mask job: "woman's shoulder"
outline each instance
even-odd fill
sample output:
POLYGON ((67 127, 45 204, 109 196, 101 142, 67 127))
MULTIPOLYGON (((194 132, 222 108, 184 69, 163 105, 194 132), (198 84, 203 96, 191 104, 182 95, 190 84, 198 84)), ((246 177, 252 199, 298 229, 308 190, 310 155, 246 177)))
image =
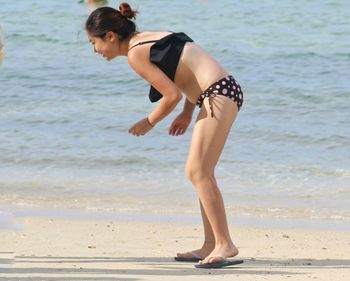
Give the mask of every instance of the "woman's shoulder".
POLYGON ((164 37, 172 33, 173 32, 165 31, 146 31, 137 33, 131 38, 130 43, 131 47, 132 46, 142 42, 155 40, 153 41, 155 41, 159 40, 164 37))
POLYGON ((153 44, 151 43, 154 43, 167 36, 171 34, 171 32, 155 31, 144 31, 146 32, 141 32, 136 34, 130 39, 129 43, 128 60, 131 60, 145 56, 149 57, 149 49, 153 44))

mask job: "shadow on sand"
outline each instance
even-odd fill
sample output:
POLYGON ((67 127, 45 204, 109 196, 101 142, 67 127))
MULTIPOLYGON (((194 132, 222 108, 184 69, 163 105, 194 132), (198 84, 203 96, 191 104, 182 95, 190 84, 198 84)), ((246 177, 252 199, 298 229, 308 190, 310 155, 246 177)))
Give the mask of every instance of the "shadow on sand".
POLYGON ((264 258, 255 259, 253 258, 244 258, 244 264, 220 269, 198 269, 194 268, 193 263, 187 263, 175 262, 172 258, 166 257, 129 257, 125 258, 113 257, 84 257, 74 256, 70 257, 60 256, 13 256, 13 261, 9 258, 1 258, 4 254, 8 256, 14 253, 0 253, 0 273, 5 274, 7 280, 38 280, 39 275, 41 280, 67 281, 90 280, 119 281, 135 281, 142 280, 144 276, 185 276, 226 275, 230 274, 239 275, 263 275, 267 274, 274 275, 292 275, 303 274, 303 269, 306 271, 313 268, 350 268, 350 260, 328 259, 323 260, 309 259, 286 259, 264 258), (294 269, 302 269, 297 274, 294 269))

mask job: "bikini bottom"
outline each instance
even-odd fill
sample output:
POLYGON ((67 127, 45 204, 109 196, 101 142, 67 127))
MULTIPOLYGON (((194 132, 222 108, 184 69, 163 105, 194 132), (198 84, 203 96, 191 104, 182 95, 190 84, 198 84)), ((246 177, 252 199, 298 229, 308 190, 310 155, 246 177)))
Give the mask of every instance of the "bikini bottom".
POLYGON ((213 106, 212 101, 215 96, 220 95, 225 96, 231 99, 235 102, 237 106, 239 111, 242 106, 243 102, 243 93, 240 86, 236 81, 233 76, 229 75, 221 79, 214 83, 205 90, 199 97, 196 104, 201 107, 205 98, 208 97, 209 99, 209 104, 211 113, 211 117, 214 117, 213 106))

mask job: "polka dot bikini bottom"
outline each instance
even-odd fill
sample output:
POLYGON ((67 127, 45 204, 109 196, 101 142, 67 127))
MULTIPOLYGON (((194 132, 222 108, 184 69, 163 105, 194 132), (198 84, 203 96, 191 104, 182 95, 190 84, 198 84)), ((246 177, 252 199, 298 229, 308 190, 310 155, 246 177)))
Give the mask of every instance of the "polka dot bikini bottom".
POLYGON ((222 95, 227 97, 233 100, 236 104, 238 108, 239 111, 243 103, 243 93, 240 86, 230 74, 229 76, 225 77, 211 85, 211 86, 201 94, 197 101, 197 106, 201 107, 204 100, 207 96, 209 98, 209 102, 211 113, 211 117, 214 117, 213 107, 212 103, 212 99, 217 95, 222 95))

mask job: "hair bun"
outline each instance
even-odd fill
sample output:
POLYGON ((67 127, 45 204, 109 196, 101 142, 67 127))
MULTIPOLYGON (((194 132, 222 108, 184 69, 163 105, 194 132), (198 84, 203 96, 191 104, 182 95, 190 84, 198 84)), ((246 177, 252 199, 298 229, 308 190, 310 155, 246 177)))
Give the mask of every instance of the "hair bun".
POLYGON ((130 5, 129 4, 124 2, 119 5, 119 10, 122 15, 126 18, 130 19, 134 18, 135 20, 137 12, 139 11, 131 9, 130 5))

